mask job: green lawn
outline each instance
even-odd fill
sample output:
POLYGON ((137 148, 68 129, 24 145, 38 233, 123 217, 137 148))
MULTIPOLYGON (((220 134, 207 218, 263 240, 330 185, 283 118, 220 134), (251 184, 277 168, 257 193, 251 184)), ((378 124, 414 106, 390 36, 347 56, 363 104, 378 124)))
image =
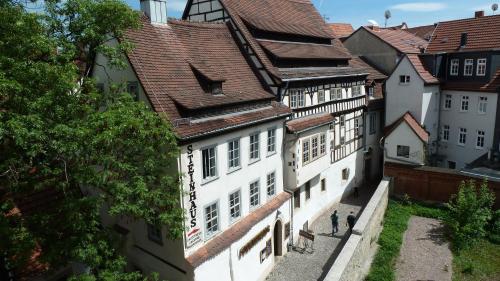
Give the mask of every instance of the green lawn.
MULTIPOLYGON (((446 215, 446 211, 442 209, 424 206, 417 204, 404 204, 390 199, 384 220, 384 226, 378 242, 380 246, 372 264, 369 274, 366 279, 368 281, 395 281, 395 264, 398 257, 402 243, 403 235, 407 228, 409 218, 413 215, 439 219, 443 219, 446 215)), ((453 264, 453 281, 500 281, 500 245, 496 245, 484 240, 473 247, 469 249, 453 253, 454 257, 453 264)))

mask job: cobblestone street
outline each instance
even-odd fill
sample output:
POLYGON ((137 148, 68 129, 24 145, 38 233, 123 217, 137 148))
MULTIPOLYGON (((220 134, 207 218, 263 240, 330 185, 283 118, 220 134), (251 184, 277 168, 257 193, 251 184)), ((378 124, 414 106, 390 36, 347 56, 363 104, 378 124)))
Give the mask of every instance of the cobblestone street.
POLYGON ((279 281, 283 280, 292 281, 308 281, 323 280, 334 262, 338 254, 341 250, 347 239, 344 235, 347 229, 346 224, 347 216, 351 210, 359 217, 361 209, 369 200, 373 192, 374 188, 360 188, 360 196, 357 198, 349 197, 334 205, 322 214, 311 224, 310 229, 315 234, 314 248, 314 252, 306 251, 302 251, 298 248, 286 254, 277 264, 266 280, 269 281, 279 281), (334 210, 337 210, 339 215, 339 231, 333 238, 331 235, 332 229, 330 217, 334 210))

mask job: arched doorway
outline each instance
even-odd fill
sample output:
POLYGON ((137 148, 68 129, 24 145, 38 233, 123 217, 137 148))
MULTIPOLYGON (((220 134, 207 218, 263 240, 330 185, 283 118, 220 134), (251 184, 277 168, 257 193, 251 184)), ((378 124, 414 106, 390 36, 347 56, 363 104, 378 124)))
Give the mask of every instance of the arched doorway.
POLYGON ((273 237, 274 243, 274 256, 282 256, 282 224, 280 220, 277 220, 274 227, 274 233, 273 237))

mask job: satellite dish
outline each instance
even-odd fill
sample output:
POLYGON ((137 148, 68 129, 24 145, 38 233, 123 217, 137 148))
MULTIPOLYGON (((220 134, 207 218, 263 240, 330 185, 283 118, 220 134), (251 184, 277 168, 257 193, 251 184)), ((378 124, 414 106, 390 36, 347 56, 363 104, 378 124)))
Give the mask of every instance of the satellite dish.
POLYGON ((379 26, 378 22, 374 20, 368 20, 369 23, 373 26, 379 26))
POLYGON ((387 23, 388 19, 392 17, 392 15, 390 11, 391 10, 386 10, 384 14, 385 20, 385 27, 387 27, 387 23))
POLYGON ((498 9, 498 4, 496 3, 492 5, 491 9, 493 10, 493 14, 495 14, 495 13, 498 9))

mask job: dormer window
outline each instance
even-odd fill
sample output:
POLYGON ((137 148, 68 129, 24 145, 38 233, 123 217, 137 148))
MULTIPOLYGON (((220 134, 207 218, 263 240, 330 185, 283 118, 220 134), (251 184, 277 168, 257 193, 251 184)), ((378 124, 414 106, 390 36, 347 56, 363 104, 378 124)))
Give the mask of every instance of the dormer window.
POLYGON ((210 90, 211 94, 216 95, 221 95, 223 94, 222 87, 222 82, 217 81, 215 82, 210 83, 210 90))
POLYGON ((214 95, 223 95, 223 83, 225 80, 219 72, 213 69, 208 66, 200 65, 196 65, 190 62, 190 65, 198 81, 205 92, 214 95))

